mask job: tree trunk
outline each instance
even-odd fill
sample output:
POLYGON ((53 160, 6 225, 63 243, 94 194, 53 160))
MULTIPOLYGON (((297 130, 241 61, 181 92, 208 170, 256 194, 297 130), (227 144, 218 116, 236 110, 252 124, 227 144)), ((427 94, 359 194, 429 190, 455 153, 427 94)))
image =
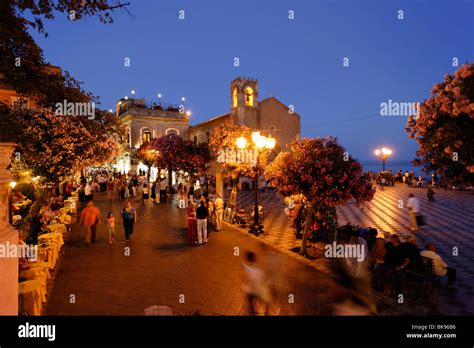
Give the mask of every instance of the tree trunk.
POLYGON ((307 238, 313 222, 312 220, 314 209, 313 205, 311 203, 308 207, 308 209, 305 222, 305 226, 304 230, 303 235, 301 250, 301 255, 306 256, 307 242, 307 238))

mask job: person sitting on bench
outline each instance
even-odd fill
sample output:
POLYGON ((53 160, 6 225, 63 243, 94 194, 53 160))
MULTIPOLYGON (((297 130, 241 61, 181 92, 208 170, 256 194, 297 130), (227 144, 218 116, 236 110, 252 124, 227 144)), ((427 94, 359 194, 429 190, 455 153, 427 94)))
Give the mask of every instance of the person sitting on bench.
POLYGON ((401 294, 401 281, 405 274, 406 269, 410 262, 408 255, 406 253, 406 249, 402 244, 398 235, 394 234, 390 238, 390 242, 386 243, 387 251, 385 257, 385 262, 388 268, 392 271, 393 279, 393 290, 395 291, 395 295, 401 294))
POLYGON ((452 289, 452 285, 455 283, 456 277, 456 270, 448 266, 443 260, 440 255, 436 254, 436 249, 433 243, 428 243, 424 246, 426 250, 420 252, 420 255, 423 257, 429 258, 433 260, 434 272, 437 276, 442 277, 446 275, 447 277, 447 285, 448 289, 452 289))

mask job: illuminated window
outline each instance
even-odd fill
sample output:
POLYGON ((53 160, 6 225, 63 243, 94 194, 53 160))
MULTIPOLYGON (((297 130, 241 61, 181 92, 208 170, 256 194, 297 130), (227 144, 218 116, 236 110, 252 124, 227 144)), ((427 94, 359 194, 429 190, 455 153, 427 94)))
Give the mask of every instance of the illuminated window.
POLYGON ((233 91, 232 95, 233 101, 233 107, 237 107, 238 103, 238 93, 237 88, 234 88, 233 91))
POLYGON ((179 131, 178 130, 173 128, 170 128, 166 130, 166 135, 169 135, 174 134, 179 135, 179 131))
POLYGON ((131 129, 127 127, 126 129, 125 138, 126 142, 130 147, 131 145, 130 130, 131 129))
POLYGON ((151 141, 151 132, 148 130, 144 130, 142 134, 142 143, 151 141))
POLYGON ((245 90, 245 105, 248 106, 254 106, 254 93, 252 88, 250 87, 246 87, 245 90))

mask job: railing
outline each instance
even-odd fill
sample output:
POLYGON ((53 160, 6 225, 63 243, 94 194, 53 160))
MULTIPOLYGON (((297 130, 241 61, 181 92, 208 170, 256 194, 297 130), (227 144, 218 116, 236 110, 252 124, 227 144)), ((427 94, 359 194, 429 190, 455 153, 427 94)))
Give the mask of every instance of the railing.
POLYGON ((163 103, 147 102, 142 99, 128 99, 120 105, 119 111, 119 115, 123 114, 123 113, 132 109, 139 109, 141 108, 151 110, 159 110, 175 112, 180 112, 180 105, 168 103, 163 103))

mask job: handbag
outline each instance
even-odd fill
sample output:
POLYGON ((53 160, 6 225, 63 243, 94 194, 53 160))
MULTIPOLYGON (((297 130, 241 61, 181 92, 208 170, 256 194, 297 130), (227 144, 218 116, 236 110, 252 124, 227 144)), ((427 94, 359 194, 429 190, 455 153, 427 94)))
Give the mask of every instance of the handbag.
POLYGON ((425 224, 425 219, 423 215, 419 214, 417 214, 416 217, 416 222, 418 226, 424 226, 425 224))

